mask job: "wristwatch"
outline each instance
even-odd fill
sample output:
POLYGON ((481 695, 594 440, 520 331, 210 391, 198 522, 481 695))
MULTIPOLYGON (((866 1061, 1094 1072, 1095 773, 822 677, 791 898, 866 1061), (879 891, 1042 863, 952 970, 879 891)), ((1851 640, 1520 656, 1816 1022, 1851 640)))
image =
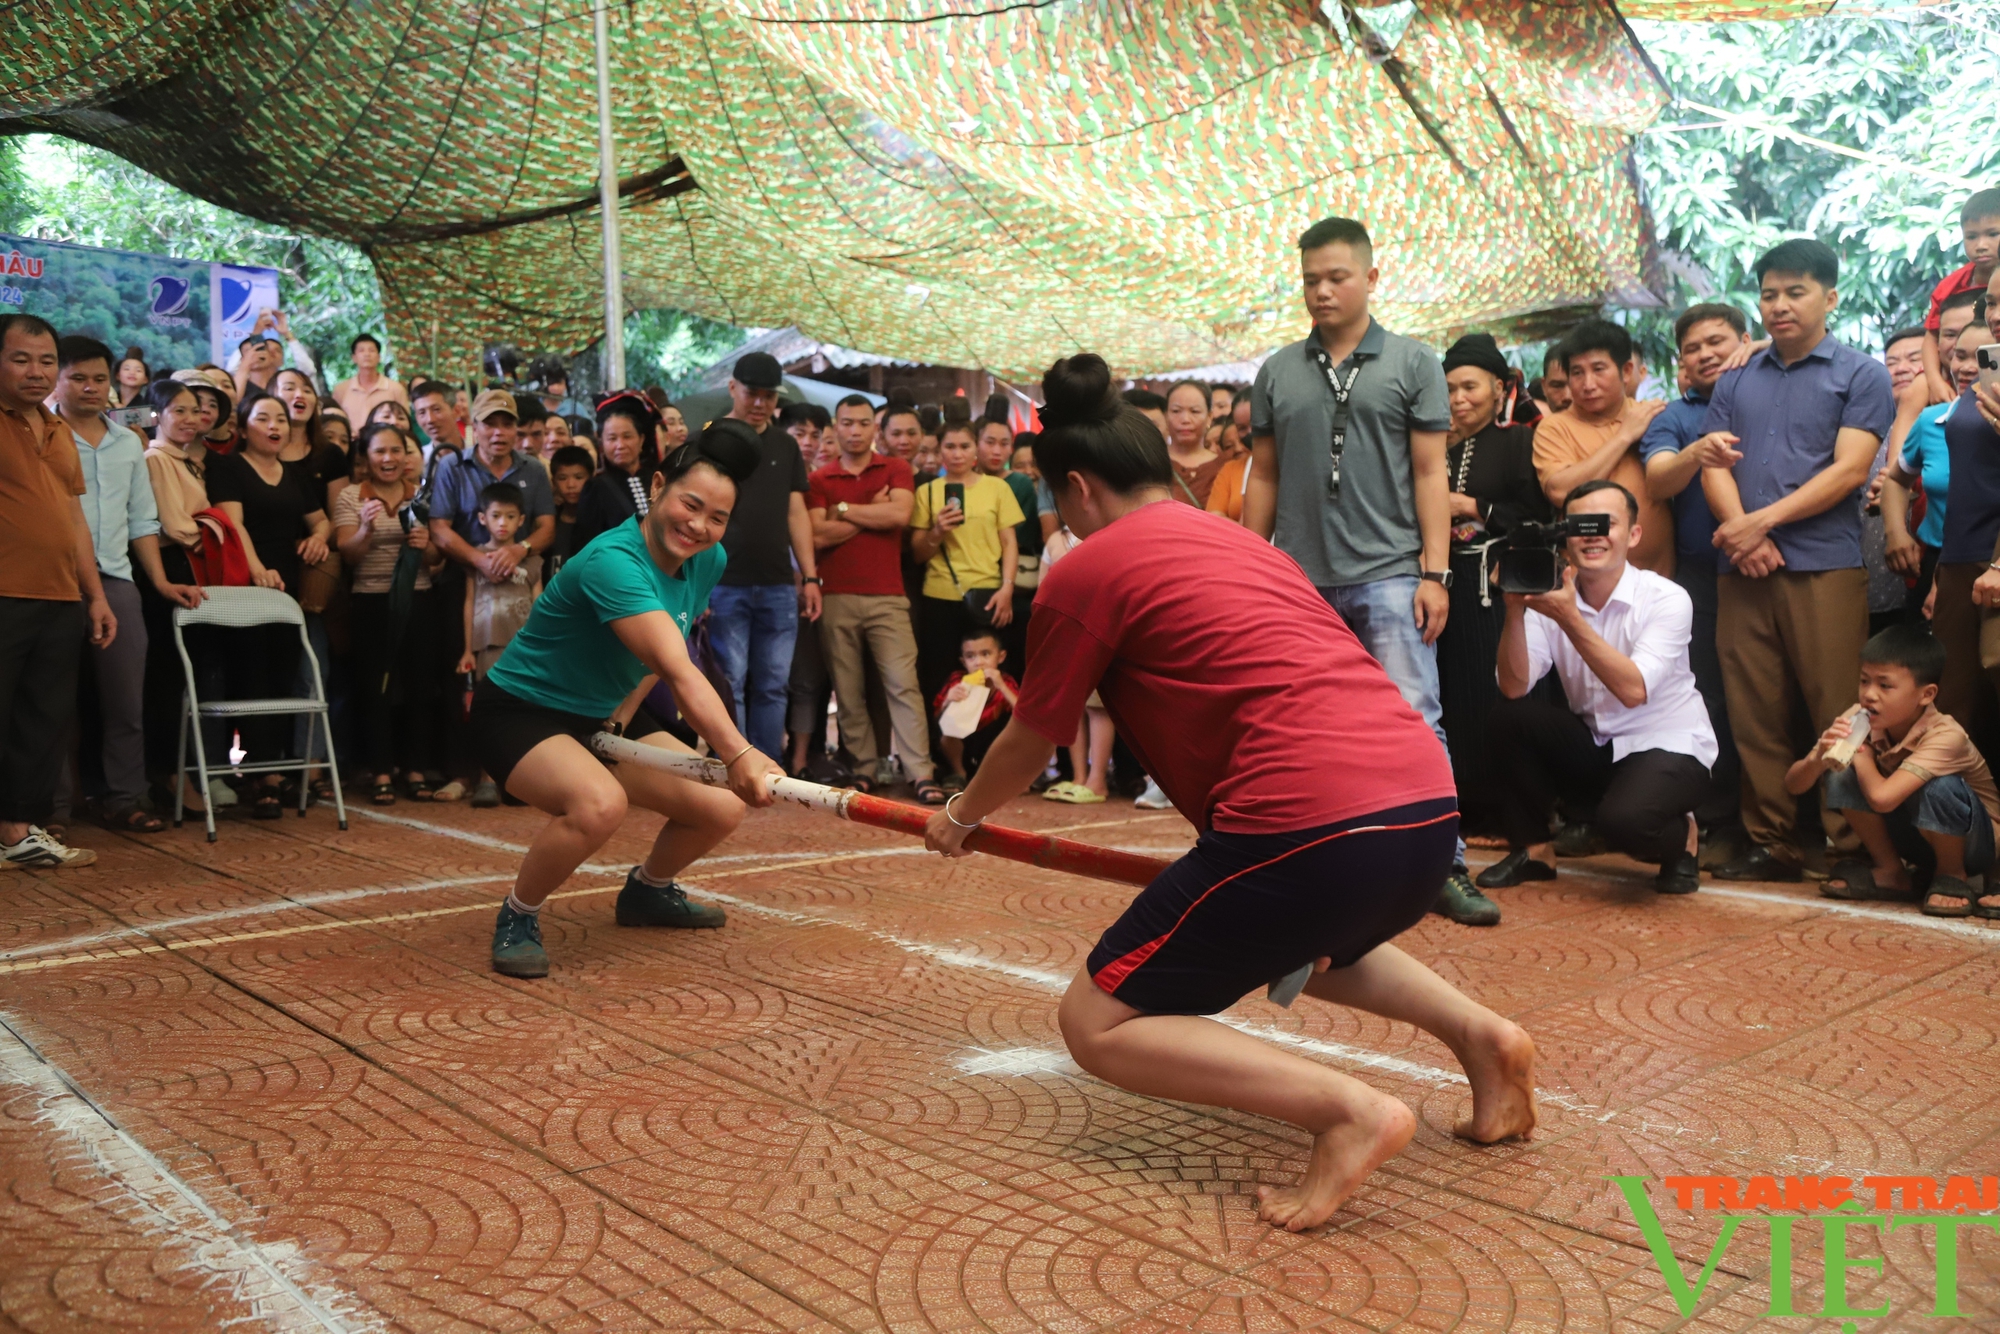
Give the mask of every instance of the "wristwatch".
POLYGON ((844 501, 838 503, 835 508, 835 513, 838 518, 845 519, 848 513, 850 507, 849 503, 844 501))
POLYGON ((1420 573, 1423 580, 1437 583, 1447 590, 1451 588, 1453 581, 1453 574, 1451 570, 1447 569, 1442 571, 1424 571, 1420 573))
POLYGON ((823 579, 817 576, 812 576, 803 578, 802 583, 809 585, 823 585, 823 579))

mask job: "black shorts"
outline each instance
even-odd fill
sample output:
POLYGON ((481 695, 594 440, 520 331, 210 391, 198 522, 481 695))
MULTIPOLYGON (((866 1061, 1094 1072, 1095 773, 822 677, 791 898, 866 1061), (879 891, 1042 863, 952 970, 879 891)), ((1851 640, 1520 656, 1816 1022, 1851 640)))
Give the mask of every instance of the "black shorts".
MULTIPOLYGON (((475 688, 468 727, 475 757, 483 770, 495 781, 508 805, 526 804, 506 792, 508 779, 517 763, 543 741, 556 735, 570 735, 589 750, 591 737, 605 726, 602 719, 589 718, 525 700, 506 691, 488 679, 480 679, 475 688)), ((642 706, 623 730, 626 737, 637 739, 665 729, 642 706)))
POLYGON ((1193 849, 1148 885, 1100 939, 1088 959, 1088 971, 1101 990, 1147 1013, 1208 1015, 1224 1010, 1247 994, 1323 956, 1343 968, 1417 923, 1434 904, 1454 862, 1458 824, 1457 800, 1447 797, 1409 804, 1307 830, 1265 835, 1204 832, 1193 849))

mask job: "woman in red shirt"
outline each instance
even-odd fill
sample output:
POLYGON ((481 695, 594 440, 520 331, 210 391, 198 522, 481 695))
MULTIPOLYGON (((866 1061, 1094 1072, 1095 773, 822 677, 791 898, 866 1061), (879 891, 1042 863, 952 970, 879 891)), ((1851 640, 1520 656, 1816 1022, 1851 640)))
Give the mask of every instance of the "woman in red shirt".
POLYGON ((1406 1146, 1416 1123, 1407 1107, 1357 1080, 1207 1019, 1263 984, 1312 965, 1307 994, 1413 1024, 1443 1039, 1465 1068, 1473 1093, 1473 1113, 1456 1131, 1481 1143, 1528 1136, 1535 1124, 1532 1042, 1521 1028, 1474 1002, 1389 942, 1428 912, 1454 854, 1458 807, 1444 748, 1291 559, 1237 526, 1172 500, 1173 471, 1158 430, 1118 398, 1103 359, 1085 353, 1050 368, 1035 460, 1079 544, 1041 582, 1015 715, 966 789, 930 820, 927 845, 956 857, 968 832, 1042 773, 1055 745, 1071 741, 1093 688, 1144 766, 1201 834, 1195 847, 1146 888, 1103 936, 1061 1003, 1059 1021, 1072 1055, 1088 1072, 1141 1094, 1235 1108, 1292 1122, 1316 1136, 1309 1166, 1298 1186, 1259 1189, 1263 1219, 1296 1232, 1323 1223, 1375 1168, 1406 1146), (1231 571, 1229 580, 1187 581, 1187 568, 1231 571))

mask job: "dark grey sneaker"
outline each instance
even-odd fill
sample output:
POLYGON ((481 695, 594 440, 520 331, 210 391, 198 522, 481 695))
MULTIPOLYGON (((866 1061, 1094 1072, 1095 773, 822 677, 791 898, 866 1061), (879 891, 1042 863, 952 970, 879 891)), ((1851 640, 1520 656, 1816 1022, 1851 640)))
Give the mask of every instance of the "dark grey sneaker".
POLYGON ((1442 887, 1438 899, 1431 910, 1457 923, 1472 926, 1489 926, 1499 924, 1501 912, 1497 904, 1478 890, 1464 868, 1455 868, 1442 887))
POLYGON ((497 785, 492 779, 482 777, 475 787, 471 796, 470 805, 475 808, 494 808, 501 804, 502 797, 497 785))
POLYGON ((539 978, 547 976, 549 969, 548 956, 542 944, 538 913, 521 913, 503 901, 496 923, 492 951, 494 971, 510 977, 539 978))
POLYGON ((725 924, 727 914, 719 907, 691 902, 677 883, 662 887, 647 885, 638 878, 640 868, 635 867, 628 874, 627 880, 616 901, 615 920, 619 926, 640 927, 718 928, 725 924))

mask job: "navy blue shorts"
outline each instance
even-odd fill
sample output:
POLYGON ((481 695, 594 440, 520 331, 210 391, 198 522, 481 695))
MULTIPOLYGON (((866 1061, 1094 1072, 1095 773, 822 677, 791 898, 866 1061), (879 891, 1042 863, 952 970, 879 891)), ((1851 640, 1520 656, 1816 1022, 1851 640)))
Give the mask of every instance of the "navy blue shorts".
POLYGON ((1101 990, 1147 1013, 1207 1015, 1220 1012, 1251 992, 1323 956, 1343 968, 1417 923, 1434 904, 1454 862, 1458 827, 1457 800, 1449 797, 1409 804, 1311 829, 1268 835, 1204 832, 1193 849, 1146 886, 1101 938, 1089 957, 1088 970, 1101 990))

